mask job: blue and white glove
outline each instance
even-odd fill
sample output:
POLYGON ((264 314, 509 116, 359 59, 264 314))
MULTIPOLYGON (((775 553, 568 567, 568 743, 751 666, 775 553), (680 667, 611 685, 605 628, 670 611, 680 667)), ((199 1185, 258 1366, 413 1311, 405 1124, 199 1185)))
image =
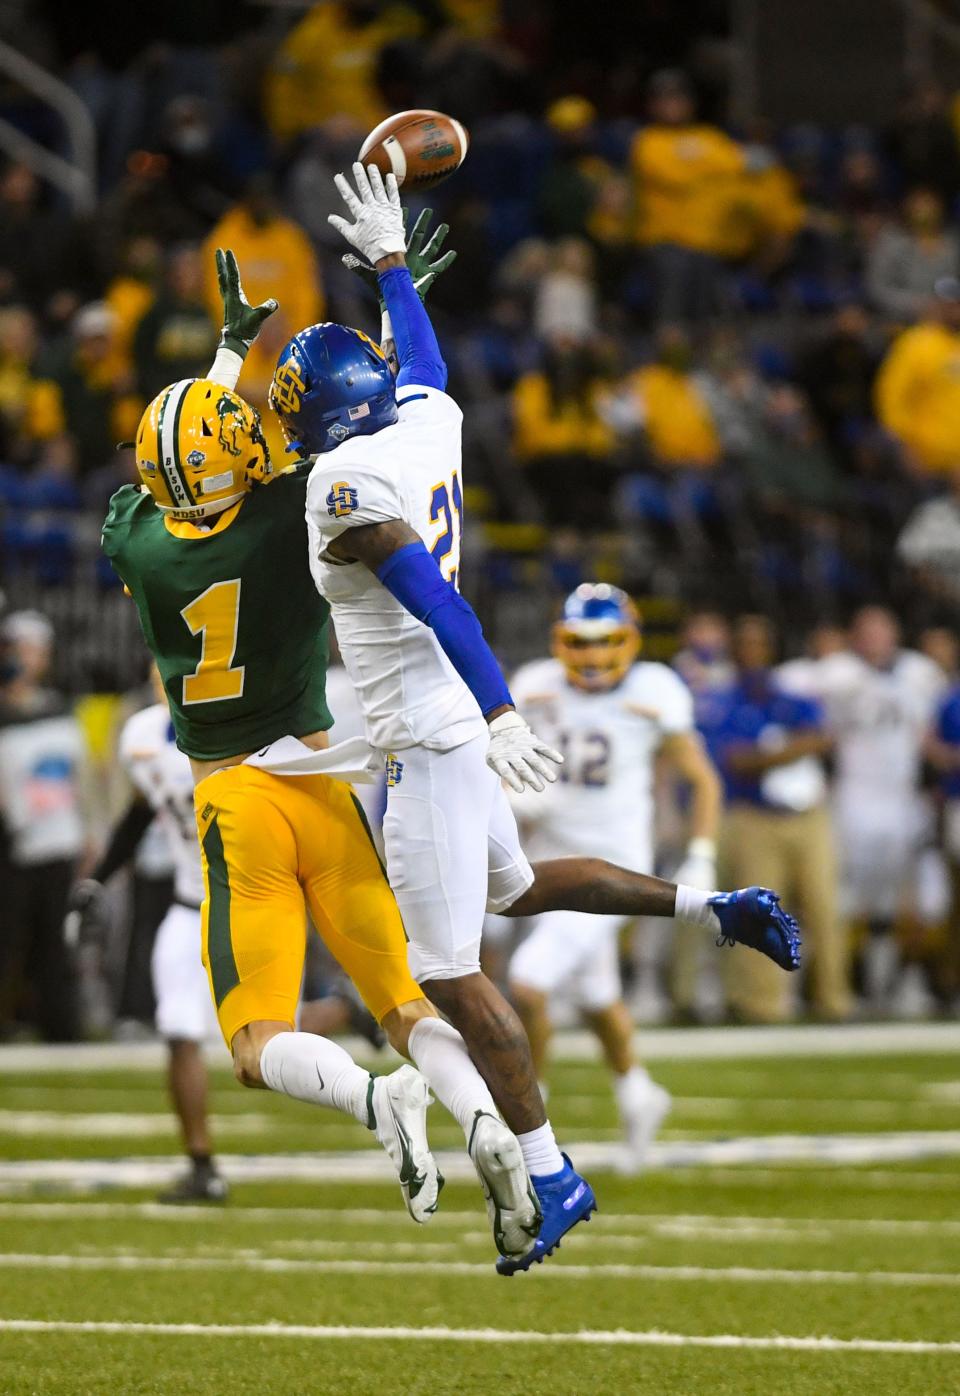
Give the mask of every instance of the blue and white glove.
POLYGON ((528 788, 541 793, 547 784, 554 783, 558 777, 558 768, 563 762, 563 756, 540 740, 516 711, 508 711, 489 722, 490 741, 486 758, 488 766, 517 794, 528 788))
POLYGON ((392 173, 387 175, 385 184, 377 167, 371 164, 366 170, 360 162, 354 162, 352 169, 356 187, 356 193, 343 173, 336 174, 334 181, 354 222, 335 214, 328 215, 328 220, 372 267, 385 256, 407 251, 403 215, 396 178, 392 173))

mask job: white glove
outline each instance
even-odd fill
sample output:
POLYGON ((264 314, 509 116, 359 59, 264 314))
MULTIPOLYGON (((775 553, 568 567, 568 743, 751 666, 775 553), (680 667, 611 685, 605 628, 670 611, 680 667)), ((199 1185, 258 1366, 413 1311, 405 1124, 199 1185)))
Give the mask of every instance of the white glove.
POLYGON ((705 837, 692 839, 686 851, 685 857, 673 876, 673 882, 702 890, 712 892, 716 886, 716 848, 713 840, 705 837))
POLYGON ((328 215, 328 220, 372 267, 386 255, 406 252, 406 240, 403 215, 396 178, 391 172, 386 176, 386 186, 377 167, 371 164, 366 171, 360 162, 355 162, 352 167, 357 189, 356 194, 343 173, 335 175, 334 181, 354 221, 350 223, 344 218, 334 214, 328 215))
POLYGON ((546 783, 554 783, 558 777, 557 767, 563 763, 563 756, 537 738, 523 718, 515 711, 507 711, 489 723, 490 740, 486 758, 487 763, 512 790, 519 794, 527 787, 539 792, 543 791, 546 783))

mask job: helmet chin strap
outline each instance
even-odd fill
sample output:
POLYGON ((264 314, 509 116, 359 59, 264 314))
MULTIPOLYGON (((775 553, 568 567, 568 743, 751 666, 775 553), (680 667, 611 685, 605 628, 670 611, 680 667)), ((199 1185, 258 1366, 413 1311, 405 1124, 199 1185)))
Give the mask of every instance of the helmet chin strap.
POLYGON ((245 497, 248 491, 239 491, 224 499, 213 501, 206 505, 199 505, 186 509, 165 505, 158 504, 156 507, 178 521, 191 522, 213 518, 219 515, 245 497))

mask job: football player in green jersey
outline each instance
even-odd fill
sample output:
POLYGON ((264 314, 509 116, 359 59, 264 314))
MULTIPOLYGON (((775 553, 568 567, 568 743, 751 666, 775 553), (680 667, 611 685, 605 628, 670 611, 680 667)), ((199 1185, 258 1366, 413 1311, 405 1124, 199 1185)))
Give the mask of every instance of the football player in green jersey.
POLYGON ((436 1013, 409 974, 402 923, 351 788, 326 773, 281 776, 264 768, 272 745, 285 738, 306 755, 325 749, 331 720, 325 699, 327 605, 316 593, 308 567, 302 466, 274 473, 256 412, 232 390, 245 352, 275 302, 251 308, 244 299, 234 258, 217 254, 225 305, 224 335, 210 378, 173 383, 147 408, 136 436, 139 485, 123 487, 112 499, 102 538, 105 551, 137 606, 144 635, 161 673, 179 744, 192 761, 205 885, 202 953, 224 1037, 231 1048, 238 1080, 351 1114, 374 1131, 395 1164, 408 1210, 418 1222, 430 1219, 442 1183, 426 1139, 427 1083, 411 1065, 376 1080, 328 1039, 294 1030, 305 948, 306 905, 318 930, 400 1053, 416 1020, 436 1013), (260 766, 246 763, 258 751, 260 766))

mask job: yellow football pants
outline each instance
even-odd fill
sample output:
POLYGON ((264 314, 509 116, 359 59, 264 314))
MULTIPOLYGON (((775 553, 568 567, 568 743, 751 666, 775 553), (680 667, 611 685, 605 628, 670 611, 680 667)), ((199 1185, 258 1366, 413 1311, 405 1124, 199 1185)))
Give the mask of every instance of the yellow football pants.
POLYGON ((304 965, 307 907, 322 939, 356 987, 372 1015, 380 1022, 394 1007, 424 997, 408 969, 406 941, 401 917, 356 798, 347 784, 326 776, 280 777, 242 764, 217 771, 196 786, 195 805, 206 892, 202 910, 202 953, 223 1035, 229 1047, 236 1032, 250 1022, 269 1020, 294 1024, 304 965))

